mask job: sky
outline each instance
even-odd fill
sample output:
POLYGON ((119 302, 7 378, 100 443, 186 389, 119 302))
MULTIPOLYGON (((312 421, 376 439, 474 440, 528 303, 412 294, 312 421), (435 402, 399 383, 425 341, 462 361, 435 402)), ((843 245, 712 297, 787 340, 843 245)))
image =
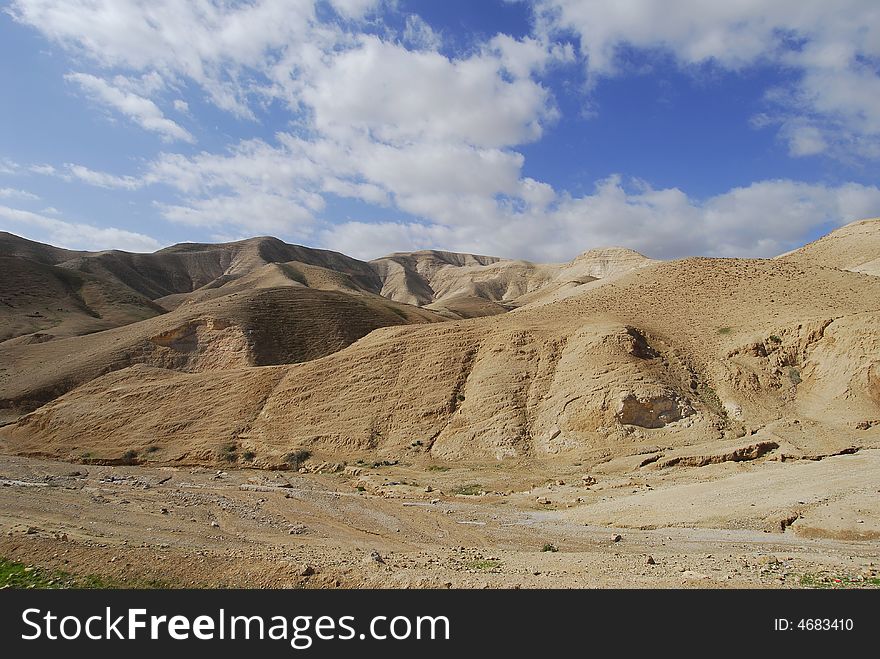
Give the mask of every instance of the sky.
POLYGON ((590 248, 622 245, 656 258, 703 256, 768 257, 790 250, 843 224, 880 214, 880 4, 874 0, 727 0, 723 3, 694 0, 185 0, 0 0, 0 230, 72 249, 150 251, 179 242, 217 242, 266 235, 367 259, 398 251, 441 249, 551 262, 565 261, 590 248))

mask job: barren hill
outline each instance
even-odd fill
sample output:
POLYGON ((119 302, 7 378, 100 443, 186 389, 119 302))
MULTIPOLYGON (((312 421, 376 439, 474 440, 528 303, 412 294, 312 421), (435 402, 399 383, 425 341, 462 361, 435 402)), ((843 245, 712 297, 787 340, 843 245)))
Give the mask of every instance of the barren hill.
POLYGON ((778 257, 782 260, 815 264, 878 276, 880 276, 880 217, 851 223, 842 227, 819 239, 801 248, 778 257))
POLYGON ((444 319, 429 311, 389 301, 374 295, 325 291, 297 286, 293 287, 262 287, 224 295, 215 299, 181 305, 177 310, 140 322, 97 333, 38 343, 9 342, 0 346, 0 408, 8 419, 33 409, 78 385, 100 375, 138 364, 189 372, 232 369, 247 366, 295 363, 327 355, 348 345, 377 328, 405 323, 437 322, 444 319))
POLYGON ((435 309, 452 317, 466 318, 497 314, 531 303, 559 298, 566 291, 598 279, 612 278, 631 270, 652 265, 653 261, 634 251, 620 248, 591 250, 563 264, 538 264, 526 261, 467 254, 459 254, 432 250, 394 254, 371 262, 382 280, 381 294, 392 299, 435 309))
POLYGON ((880 439, 880 282, 854 273, 776 260, 688 259, 640 269, 557 302, 504 315, 417 327, 379 329, 342 351, 303 364, 183 374, 139 365, 96 379, 29 414, 1 432, 7 449, 75 457, 83 452, 111 459, 126 450, 151 451, 157 460, 214 461, 222 445, 255 453, 258 465, 277 465, 294 449, 306 449, 325 459, 342 460, 361 455, 462 460, 570 455, 593 464, 621 462, 631 468, 661 460, 729 460, 779 449, 790 457, 815 457, 877 444, 880 439))
POLYGON ((175 294, 188 293, 201 288, 213 288, 250 273, 268 264, 293 261, 331 269, 348 275, 364 288, 373 289, 379 284, 376 275, 367 264, 335 252, 287 244, 275 238, 261 237, 231 243, 211 244, 183 243, 149 254, 137 254, 115 251, 88 254, 65 262, 66 267, 116 280, 153 299, 175 294))
POLYGON ((25 257, 0 255, 0 343, 20 336, 24 342, 40 342, 59 337, 86 334, 127 324, 164 313, 164 309, 155 303, 125 286, 90 275, 25 257))

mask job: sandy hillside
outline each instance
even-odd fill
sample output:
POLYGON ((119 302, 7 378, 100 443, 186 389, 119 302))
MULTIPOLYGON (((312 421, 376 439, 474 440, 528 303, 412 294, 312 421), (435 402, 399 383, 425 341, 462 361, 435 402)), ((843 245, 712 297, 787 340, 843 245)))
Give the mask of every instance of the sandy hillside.
POLYGON ((165 310, 153 301, 127 287, 87 274, 17 256, 0 256, 0 345, 19 336, 23 343, 47 341, 59 337, 81 335, 124 325, 161 314, 165 310))
POLYGON ((880 226, 880 218, 874 218, 848 224, 801 248, 778 257, 782 260, 820 265, 873 275, 880 276, 880 226))
POLYGON ((378 330, 338 353, 293 366, 185 374, 141 367, 114 372, 74 390, 2 430, 8 449, 74 457, 81 451, 113 459, 125 450, 159 446, 156 458, 204 460, 216 455, 217 445, 231 443, 256 455, 257 464, 275 465, 292 450, 301 449, 335 462, 364 454, 399 459, 489 460, 567 454, 596 463, 636 456, 633 466, 690 447, 742 437, 765 446, 793 457, 820 456, 876 443, 880 431, 878 408, 880 363, 879 280, 844 271, 772 260, 690 259, 647 267, 555 303, 490 318, 378 330))
POLYGON ((375 295, 321 290, 297 286, 260 287, 180 305, 176 310, 144 321, 89 335, 26 344, 12 341, 0 345, 0 407, 8 418, 30 410, 95 377, 137 364, 188 372, 225 370, 249 366, 302 362, 335 352, 380 327, 410 323, 439 322, 444 319, 430 311, 393 302, 375 295))

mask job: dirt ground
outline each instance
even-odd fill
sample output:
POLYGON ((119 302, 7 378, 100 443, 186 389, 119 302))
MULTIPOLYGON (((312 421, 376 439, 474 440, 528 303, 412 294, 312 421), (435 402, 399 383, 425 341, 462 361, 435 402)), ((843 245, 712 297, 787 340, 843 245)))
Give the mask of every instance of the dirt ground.
POLYGON ((860 514, 876 521, 876 469, 880 451, 864 451, 857 455, 837 456, 786 468, 800 488, 783 484, 775 492, 755 489, 762 478, 773 478, 777 463, 720 465, 671 471, 668 476, 598 476, 595 483, 583 478, 576 468, 536 463, 427 469, 403 465, 369 465, 333 474, 248 470, 221 471, 200 467, 95 466, 0 454, 0 556, 11 560, 138 585, 152 583, 175 587, 436 588, 644 588, 873 587, 879 583, 880 545, 872 528, 860 533, 840 530, 864 528, 860 514), (850 470, 866 479, 864 489, 850 481, 839 493, 823 474, 850 470), (720 492, 718 505, 727 515, 713 518, 711 492, 720 492), (781 523, 776 517, 792 503, 798 510, 781 523), (671 502, 681 511, 691 511, 695 501, 704 514, 675 514, 671 502))

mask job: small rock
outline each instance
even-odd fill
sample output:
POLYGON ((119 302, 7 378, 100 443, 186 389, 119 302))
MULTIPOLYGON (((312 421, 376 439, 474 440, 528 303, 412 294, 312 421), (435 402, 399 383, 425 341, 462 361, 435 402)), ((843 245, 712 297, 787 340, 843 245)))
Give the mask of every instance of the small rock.
POLYGON ((622 536, 619 534, 615 534, 611 536, 611 541, 615 543, 619 542, 622 540, 622 536))
POLYGON ((427 487, 426 485, 425 492, 428 493, 433 492, 433 487, 429 485, 427 487))
POLYGON ((647 557, 646 564, 649 565, 656 565, 656 563, 655 559, 651 556, 650 555, 647 557))
POLYGON ((686 579, 710 579, 709 575, 704 574, 689 570, 684 570, 682 573, 682 577, 686 579))
POLYGON ((210 527, 219 528, 220 526, 220 525, 216 520, 212 520, 210 524, 212 526, 210 527))
POLYGON ((29 526, 26 531, 27 534, 36 534, 38 530, 37 528, 33 526, 29 526))
POLYGON ((163 507, 160 511, 161 513, 161 514, 165 515, 169 514, 169 510, 168 509, 163 507))
POLYGON ((301 565, 298 569, 297 573, 299 576, 306 577, 311 576, 315 574, 315 570, 312 566, 308 565, 301 565))
POLYGON ((537 503, 543 505, 548 505, 552 502, 546 497, 537 497, 536 500, 537 503))
POLYGON ((368 564, 376 563, 379 564, 384 564, 385 562, 383 558, 379 553, 379 552, 374 550, 367 554, 363 559, 363 563, 368 564))
POLYGON ((775 556, 771 555, 762 555, 757 560, 757 564, 770 566, 779 564, 781 562, 775 556))

